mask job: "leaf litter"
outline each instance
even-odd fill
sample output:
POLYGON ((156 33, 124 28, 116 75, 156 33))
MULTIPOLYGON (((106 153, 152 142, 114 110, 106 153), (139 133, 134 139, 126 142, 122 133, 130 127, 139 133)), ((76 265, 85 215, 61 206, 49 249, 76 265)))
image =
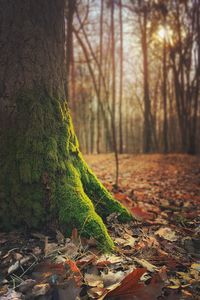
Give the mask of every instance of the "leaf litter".
POLYGON ((79 237, 75 227, 70 238, 65 238, 62 232, 51 229, 47 232, 37 232, 25 233, 20 232, 0 233, 0 300, 12 299, 67 300, 108 299, 115 300, 153 300, 200 299, 200 160, 195 157, 184 155, 120 155, 120 169, 119 188, 114 187, 114 166, 111 155, 93 155, 86 158, 98 176, 113 194, 115 198, 129 208, 133 216, 133 221, 128 224, 119 224, 116 213, 111 215, 107 218, 107 227, 116 245, 115 251, 110 254, 102 254, 97 251, 95 239, 86 240, 79 237))

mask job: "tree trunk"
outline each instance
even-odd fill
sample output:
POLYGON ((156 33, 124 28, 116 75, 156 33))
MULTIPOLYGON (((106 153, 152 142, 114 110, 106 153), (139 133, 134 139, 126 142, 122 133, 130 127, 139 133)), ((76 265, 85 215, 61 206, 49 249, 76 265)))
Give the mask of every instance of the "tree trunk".
POLYGON ((115 157, 115 164, 116 168, 115 177, 115 184, 116 188, 118 186, 119 168, 118 149, 117 142, 116 121, 116 72, 115 53, 115 22, 114 18, 115 12, 115 4, 113 0, 111 0, 111 48, 111 53, 112 77, 112 105, 111 122, 112 132, 113 142, 113 146, 115 157))
POLYGON ((76 227, 82 235, 95 237, 103 249, 111 249, 113 245, 102 220, 112 212, 118 212, 122 220, 129 220, 130 216, 126 209, 111 196, 98 180, 83 160, 73 128, 67 104, 65 100, 65 94, 64 37, 64 0, 18 0, 14 1, 0 0, 0 39, 1 43, 0 54, 0 79, 2 83, 0 91, 0 111, 2 120, 0 130, 1 145, 0 152, 0 228, 9 229, 18 227, 37 228, 51 224, 58 226, 70 234, 72 229, 76 227))
MULTIPOLYGON (((194 90, 193 94, 192 109, 190 118, 189 139, 188 151, 186 151, 190 154, 197 154, 197 136, 198 116, 199 101, 200 85, 200 9, 198 1, 194 1, 194 20, 195 24, 194 27, 196 31, 196 44, 197 50, 195 63, 196 77, 194 90)), ((191 103, 191 98, 190 101, 191 103)))
POLYGON ((122 154, 124 149, 123 148, 123 136, 122 111, 123 93, 123 54, 123 23, 122 4, 122 0, 120 0, 119 3, 119 17, 120 35, 120 74, 119 93, 119 153, 121 153, 122 154))
POLYGON ((144 118, 143 139, 143 152, 146 153, 150 153, 152 150, 152 132, 150 116, 151 114, 151 107, 149 91, 149 80, 148 59, 148 53, 147 32, 147 14, 146 9, 143 14, 143 21, 140 20, 141 28, 141 32, 142 36, 141 41, 142 45, 143 61, 143 80, 144 100, 144 118), (142 25, 141 22, 143 23, 142 25))
MULTIPOLYGON (((73 19, 75 11, 76 5, 76 0, 73 1, 67 0, 67 14, 66 12, 67 18, 67 25, 66 44, 66 98, 68 101, 69 97, 69 87, 70 73, 70 68, 72 64, 73 56, 73 19)), ((74 102, 74 99, 73 100, 74 102)))
MULTIPOLYGON (((104 8, 104 4, 103 0, 101 0, 100 17, 100 22, 99 43, 99 66, 98 83, 98 89, 99 99, 102 99, 102 86, 101 88, 102 82, 102 76, 101 71, 103 59, 103 32, 104 8)), ((101 107, 99 101, 97 101, 97 153, 100 153, 100 149, 101 133, 101 112, 102 114, 101 107)))
MULTIPOLYGON (((167 63, 166 58, 167 60, 166 45, 166 38, 164 38, 163 45, 163 81, 162 85, 163 103, 163 150, 165 154, 168 153, 168 129, 167 112, 167 65, 166 65, 167 63)), ((163 23, 166 24, 166 21, 163 23)))

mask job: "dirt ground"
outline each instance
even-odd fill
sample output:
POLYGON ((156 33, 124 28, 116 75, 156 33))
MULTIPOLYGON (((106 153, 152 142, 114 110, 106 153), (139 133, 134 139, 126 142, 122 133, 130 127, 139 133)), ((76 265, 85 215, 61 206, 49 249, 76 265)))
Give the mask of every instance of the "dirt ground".
POLYGON ((95 237, 88 240, 80 238, 75 227, 70 238, 66 238, 60 231, 54 229, 37 232, 21 232, 17 231, 8 233, 0 232, 0 300, 23 299, 54 300, 87 300, 91 299, 124 300, 181 300, 188 299, 200 300, 200 157, 177 154, 163 155, 119 155, 119 185, 117 189, 114 184, 115 174, 115 163, 113 153, 104 155, 89 155, 84 157, 96 174, 117 200, 121 202, 129 209, 133 216, 133 221, 126 224, 120 224, 115 213, 109 216, 106 223, 109 232, 115 244, 115 251, 111 254, 101 254, 96 247, 95 237))

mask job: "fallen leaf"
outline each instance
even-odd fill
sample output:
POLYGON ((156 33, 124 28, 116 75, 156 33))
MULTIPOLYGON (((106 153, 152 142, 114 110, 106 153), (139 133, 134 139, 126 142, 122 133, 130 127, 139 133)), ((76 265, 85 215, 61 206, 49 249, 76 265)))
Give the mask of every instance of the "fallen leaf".
POLYGON ((80 286, 82 282, 82 275, 79 268, 77 266, 75 262, 71 260, 67 260, 65 263, 65 267, 68 266, 74 278, 77 285, 78 286, 80 286))
POLYGON ((116 199, 122 203, 124 205, 129 208, 132 207, 133 203, 133 201, 125 194, 118 192, 120 193, 115 193, 114 195, 115 199, 116 199))
POLYGON ((42 252, 42 249, 40 247, 36 246, 37 247, 34 247, 32 251, 35 256, 39 256, 42 252))
POLYGON ((136 241, 137 241, 137 239, 132 237, 132 236, 126 233, 125 233, 123 238, 115 238, 114 240, 117 244, 122 246, 124 247, 128 246, 132 247, 134 246, 136 241))
POLYGON ((102 288, 103 286, 103 281, 102 277, 94 274, 87 274, 87 272, 84 276, 84 279, 87 285, 91 287, 97 287, 97 286, 102 288))
POLYGON ((14 253, 14 258, 16 261, 20 261, 23 257, 23 255, 19 253, 14 253))
POLYGON ((151 213, 149 213, 145 211, 141 208, 138 206, 131 208, 130 211, 134 218, 136 218, 138 220, 150 220, 154 218, 154 215, 151 213))
POLYGON ((191 268, 200 272, 200 263, 193 263, 191 266, 191 268))
POLYGON ((155 235, 157 235, 167 240, 172 242, 177 241, 178 237, 177 239, 176 233, 169 228, 167 227, 163 228, 161 228, 155 232, 155 235))
POLYGON ((104 265, 104 266, 109 264, 113 264, 121 262, 121 257, 113 255, 102 255, 96 262, 95 264, 98 266, 100 266, 104 265))
POLYGON ((57 250, 58 246, 56 243, 50 243, 48 242, 48 238, 49 237, 45 236, 45 241, 44 252, 45 256, 47 256, 53 253, 57 250))
POLYGON ((32 277, 39 282, 39 281, 43 281, 45 278, 46 280, 54 276, 56 276, 60 278, 66 278, 66 275, 67 271, 63 262, 61 263, 41 262, 43 263, 39 263, 34 269, 34 272, 32 273, 32 277))
POLYGON ((171 289, 175 289, 176 290, 180 289, 181 286, 179 285, 168 285, 167 288, 171 289))
POLYGON ((50 289, 50 285, 47 283, 43 284, 38 284, 33 287, 32 291, 32 295, 36 297, 37 296, 45 295, 50 289))
POLYGON ((142 259, 134 258, 134 262, 135 261, 140 265, 145 268, 150 272, 154 272, 158 270, 158 268, 154 265, 150 263, 144 259, 142 259))
POLYGON ((171 278, 169 279, 170 283, 171 284, 167 285, 167 288, 174 289, 179 289, 181 286, 180 280, 177 278, 171 278))
POLYGON ((16 292, 15 290, 11 289, 9 289, 6 294, 2 295, 0 299, 3 300, 20 300, 24 299, 22 297, 22 293, 20 292, 16 292))
POLYGON ((119 283, 117 287, 109 292, 108 293, 106 296, 106 297, 121 296, 130 295, 134 295, 135 291, 144 287, 144 284, 140 282, 139 281, 141 277, 146 271, 147 270, 143 268, 139 268, 134 270, 130 273, 119 283))
POLYGON ((90 254, 88 255, 87 255, 76 261, 76 264, 79 266, 84 266, 91 263, 91 262, 95 261, 96 257, 94 254, 90 254))
POLYGON ((19 286, 18 288, 20 292, 24 293, 31 288, 36 284, 36 280, 30 279, 26 279, 28 280, 23 281, 19 286))
POLYGON ((67 258, 62 255, 58 255, 57 257, 56 255, 56 258, 54 262, 55 262, 55 264, 65 263, 66 259, 67 258))
POLYGON ((104 287, 108 288, 113 285, 122 281, 125 276, 125 273, 121 271, 117 272, 108 271, 108 273, 106 273, 102 272, 101 275, 104 285, 104 287))
POLYGON ((68 258, 73 258, 77 255, 78 251, 78 249, 77 245, 72 242, 68 242, 70 243, 66 243, 65 246, 60 248, 59 251, 65 254, 65 256, 70 257, 68 258))
POLYGON ((77 266, 75 262, 71 260, 67 260, 66 259, 65 264, 68 265, 71 271, 72 272, 76 274, 81 274, 80 270, 77 266))
POLYGON ((183 280, 186 284, 187 281, 188 283, 192 281, 191 277, 189 273, 181 272, 177 272, 178 276, 182 279, 181 281, 183 284, 183 280))
POLYGON ((81 289, 77 284, 74 278, 72 278, 65 282, 65 283, 63 287, 61 288, 60 286, 58 289, 58 299, 61 300, 75 300, 79 296, 81 289))
POLYGON ((105 292, 107 292, 105 288, 99 287, 92 287, 94 288, 90 288, 87 292, 87 293, 91 300, 92 299, 100 299, 98 298, 105 294, 107 293, 105 292))
POLYGON ((58 230, 56 230, 56 238, 59 244, 62 244, 64 242, 65 238, 63 234, 58 230))

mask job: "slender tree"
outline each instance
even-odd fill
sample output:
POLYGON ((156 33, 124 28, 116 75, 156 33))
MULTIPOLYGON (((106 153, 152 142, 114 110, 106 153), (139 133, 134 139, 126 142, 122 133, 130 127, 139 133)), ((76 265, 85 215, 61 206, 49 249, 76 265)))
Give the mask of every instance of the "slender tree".
POLYGON ((139 5, 139 9, 138 14, 140 28, 141 40, 142 51, 143 59, 143 87, 144 109, 144 117, 143 138, 143 151, 144 153, 148 153, 152 151, 152 134, 151 113, 151 104, 149 88, 149 60, 148 29, 147 24, 148 26, 148 18, 150 10, 149 4, 145 2, 144 4, 143 0, 139 5))
POLYGON ((123 23, 122 4, 122 0, 120 0, 119 3, 119 18, 120 36, 120 73, 119 82, 120 80, 119 87, 119 153, 123 153, 123 132, 122 115, 122 111, 123 93, 123 23))
POLYGON ((111 18, 110 22, 111 28, 111 51, 112 71, 112 108, 111 121, 112 131, 113 143, 113 147, 115 155, 116 177, 115 175, 115 185, 118 186, 119 167, 118 152, 117 142, 116 125, 116 78, 116 73, 115 54, 115 22, 114 18, 115 10, 115 5, 114 0, 111 0, 111 18))
POLYGON ((167 36, 166 27, 166 13, 164 13, 163 17, 164 19, 163 24, 164 28, 163 26, 165 32, 163 42, 163 80, 162 85, 163 103, 163 112, 164 116, 163 120, 163 135, 164 153, 167 153, 168 151, 168 129, 167 110, 167 48, 167 43, 166 38, 167 40, 166 34, 167 36))
POLYGON ((70 68, 72 64, 73 56, 73 19, 75 11, 76 5, 76 0, 73 1, 67 0, 67 10, 66 14, 67 20, 67 25, 66 44, 66 82, 67 86, 66 90, 66 94, 67 100, 69 97, 69 82, 70 72, 70 68))
MULTIPOLYGON (((103 59, 103 20, 104 8, 104 4, 103 0, 101 0, 100 17, 100 23, 99 42, 99 65, 101 69, 101 71, 99 68, 98 88, 99 98, 102 99, 102 78, 101 74, 103 59)), ((100 153, 100 149, 101 133, 101 115, 102 111, 98 101, 97 112, 97 153, 100 153)))

